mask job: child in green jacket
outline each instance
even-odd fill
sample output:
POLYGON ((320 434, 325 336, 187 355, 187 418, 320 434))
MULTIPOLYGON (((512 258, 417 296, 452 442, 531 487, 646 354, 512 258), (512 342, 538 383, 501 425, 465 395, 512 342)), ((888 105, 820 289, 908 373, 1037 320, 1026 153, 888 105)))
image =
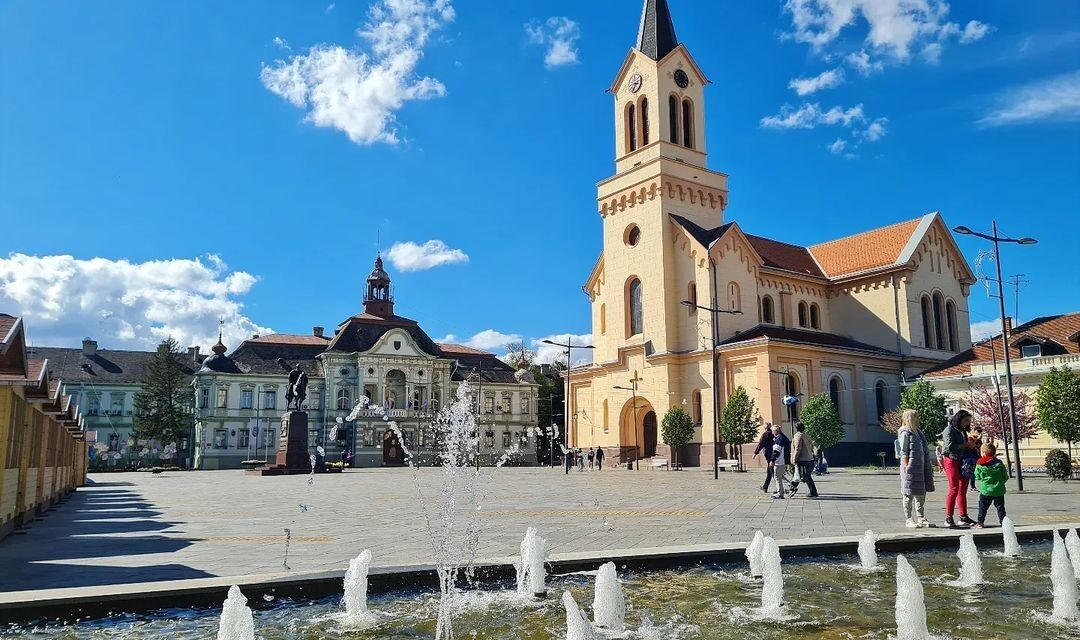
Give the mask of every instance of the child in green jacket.
POLYGON ((1006 517, 1005 504, 1006 482, 1009 476, 1007 468, 996 456, 997 451, 995 446, 991 443, 984 443, 981 448, 981 457, 977 462, 975 470, 975 477, 980 489, 978 519, 973 528, 983 528, 986 515, 991 504, 995 505, 1000 522, 1006 517))

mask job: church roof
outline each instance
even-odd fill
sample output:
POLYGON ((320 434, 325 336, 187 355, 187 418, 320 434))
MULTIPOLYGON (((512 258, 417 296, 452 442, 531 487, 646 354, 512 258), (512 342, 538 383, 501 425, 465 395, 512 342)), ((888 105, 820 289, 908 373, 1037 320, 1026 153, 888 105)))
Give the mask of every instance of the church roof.
MULTIPOLYGON (((1060 355, 1080 353, 1080 312, 1040 317, 1013 328, 1010 334, 1010 356, 1016 360, 1022 357, 1020 346, 1028 339, 1052 343, 1060 353, 1053 354, 1043 351, 1044 355, 1060 355)), ((942 363, 923 371, 922 376, 932 379, 970 374, 973 366, 992 364, 995 354, 991 347, 991 340, 999 363, 1003 363, 1000 333, 992 338, 975 343, 972 347, 942 363)))
POLYGON ((808 344, 900 357, 897 353, 872 345, 842 336, 830 333, 789 328, 773 325, 760 324, 750 329, 739 333, 732 337, 719 343, 722 347, 761 339, 808 344))
POLYGON ((896 263, 913 235, 926 216, 871 230, 843 238, 811 246, 809 250, 827 276, 831 278, 836 278, 890 266, 896 263))
POLYGON ((707 248, 714 242, 724 235, 727 231, 734 223, 729 223, 710 229, 706 229, 684 217, 676 214, 669 214, 683 229, 705 247, 707 248))
POLYGON ((826 277, 807 248, 762 237, 746 234, 747 239, 762 258, 765 266, 817 277, 826 277))
POLYGON ((637 47, 640 51, 654 60, 661 60, 675 49, 679 44, 675 31, 667 0, 645 0, 639 30, 637 47))

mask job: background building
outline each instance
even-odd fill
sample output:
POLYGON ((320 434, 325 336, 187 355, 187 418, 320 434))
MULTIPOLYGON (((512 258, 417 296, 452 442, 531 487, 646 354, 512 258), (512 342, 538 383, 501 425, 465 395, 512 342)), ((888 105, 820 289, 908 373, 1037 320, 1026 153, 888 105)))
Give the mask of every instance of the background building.
POLYGON ((569 441, 576 447, 602 446, 623 457, 670 456, 659 438, 659 424, 668 408, 684 405, 701 428, 680 459, 693 464, 704 449, 711 455, 714 419, 713 392, 721 407, 733 389, 742 385, 756 402, 764 420, 789 425, 798 415, 780 404, 783 396, 831 395, 847 430, 844 441, 829 457, 835 463, 874 462, 893 437, 880 428, 880 416, 898 403, 901 381, 970 347, 967 295, 975 278, 940 215, 935 212, 843 239, 806 247, 780 242, 744 231, 737 221, 724 221, 729 198, 727 175, 706 167, 705 87, 711 83, 679 40, 665 0, 646 0, 636 46, 628 54, 609 89, 614 98, 616 175, 598 183, 598 210, 603 222, 603 250, 584 286, 592 305, 594 364, 571 371, 569 441), (718 314, 682 304, 684 300, 724 312, 718 314))
POLYGON ((492 463, 513 447, 519 450, 516 461, 534 465, 536 461, 535 437, 537 385, 528 371, 516 371, 493 354, 457 345, 437 344, 413 320, 396 315, 390 279, 378 257, 363 299, 363 312, 343 320, 329 337, 322 327, 314 327, 311 335, 274 334, 247 339, 229 355, 220 340, 195 376, 196 441, 200 444, 198 458, 200 469, 234 468, 247 459, 273 460, 281 416, 284 411, 288 372, 297 366, 308 374, 309 448, 314 455, 321 447, 328 461, 337 462, 350 453, 353 466, 405 465, 404 448, 418 455, 422 464, 429 464, 433 445, 431 424, 437 411, 454 397, 462 381, 469 380, 478 403, 481 426, 481 451, 485 462, 492 463), (396 421, 406 442, 401 443, 385 419, 396 421), (368 408, 356 407, 362 397, 368 408))

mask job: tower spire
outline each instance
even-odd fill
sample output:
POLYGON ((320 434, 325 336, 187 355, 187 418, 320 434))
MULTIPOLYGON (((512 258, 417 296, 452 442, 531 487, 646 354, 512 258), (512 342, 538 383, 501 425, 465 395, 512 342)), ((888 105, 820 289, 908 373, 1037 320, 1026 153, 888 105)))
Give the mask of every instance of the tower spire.
POLYGON ((637 48, 652 59, 658 61, 665 57, 678 46, 679 42, 677 38, 667 0, 645 0, 638 36, 637 48))

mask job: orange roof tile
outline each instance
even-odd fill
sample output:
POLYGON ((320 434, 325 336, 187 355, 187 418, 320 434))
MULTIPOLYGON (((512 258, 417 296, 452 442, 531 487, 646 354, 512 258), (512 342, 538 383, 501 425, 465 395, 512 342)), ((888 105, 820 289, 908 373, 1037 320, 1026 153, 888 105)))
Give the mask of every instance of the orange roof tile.
POLYGON ((833 278, 859 273, 895 264, 923 218, 911 220, 875 229, 847 237, 811 246, 809 250, 828 277, 833 278))
POLYGON ((489 352, 462 345, 446 343, 436 343, 439 348, 446 353, 450 353, 470 355, 481 355, 494 356, 494 354, 489 352))
POLYGON ((300 345, 327 345, 331 340, 327 337, 322 337, 311 335, 281 334, 272 334, 246 340, 247 342, 277 344, 300 345))

